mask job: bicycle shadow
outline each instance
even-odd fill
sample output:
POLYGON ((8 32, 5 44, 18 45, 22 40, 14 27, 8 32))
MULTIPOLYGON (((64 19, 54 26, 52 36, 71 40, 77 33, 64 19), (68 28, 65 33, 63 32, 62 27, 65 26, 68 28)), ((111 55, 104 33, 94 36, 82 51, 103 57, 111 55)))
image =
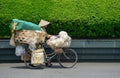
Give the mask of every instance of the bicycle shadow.
POLYGON ((30 69, 25 66, 13 66, 10 68, 19 69, 30 69))
POLYGON ((60 66, 58 65, 54 65, 50 67, 46 67, 48 68, 55 69, 64 69, 60 66))
POLYGON ((59 65, 52 65, 51 67, 43 66, 45 67, 35 68, 29 68, 25 66, 13 66, 10 68, 19 69, 66 69, 64 68, 59 65))

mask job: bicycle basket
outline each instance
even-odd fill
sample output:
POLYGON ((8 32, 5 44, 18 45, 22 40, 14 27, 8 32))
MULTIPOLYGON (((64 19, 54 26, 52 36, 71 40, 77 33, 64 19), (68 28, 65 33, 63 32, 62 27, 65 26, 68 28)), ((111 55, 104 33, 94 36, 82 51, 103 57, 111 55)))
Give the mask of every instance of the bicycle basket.
POLYGON ((56 51, 54 52, 58 54, 63 53, 63 49, 61 48, 57 48, 53 51, 56 51))

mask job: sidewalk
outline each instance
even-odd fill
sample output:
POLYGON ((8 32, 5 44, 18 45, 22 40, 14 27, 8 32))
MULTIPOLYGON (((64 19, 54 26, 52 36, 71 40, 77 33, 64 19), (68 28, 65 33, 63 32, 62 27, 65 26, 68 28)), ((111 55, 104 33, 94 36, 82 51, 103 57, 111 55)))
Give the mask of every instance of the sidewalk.
POLYGON ((53 66, 50 68, 46 67, 48 68, 40 69, 30 69, 26 68, 24 64, 22 63, 0 63, 0 78, 120 78, 120 63, 80 63, 82 62, 78 63, 75 67, 67 69, 65 68, 61 68, 58 63, 53 63, 53 66))

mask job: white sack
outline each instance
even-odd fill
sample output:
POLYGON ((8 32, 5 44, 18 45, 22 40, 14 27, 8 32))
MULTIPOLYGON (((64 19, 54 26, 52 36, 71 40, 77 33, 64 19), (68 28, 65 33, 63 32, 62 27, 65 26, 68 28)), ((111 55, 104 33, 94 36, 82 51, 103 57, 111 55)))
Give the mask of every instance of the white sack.
POLYGON ((15 54, 16 56, 20 56, 25 54, 25 48, 24 48, 21 46, 17 46, 15 50, 15 54))
POLYGON ((12 46, 16 46, 14 39, 14 35, 13 33, 10 39, 10 43, 8 43, 12 46))
POLYGON ((69 47, 71 43, 71 37, 68 36, 67 32, 63 31, 59 32, 60 33, 56 36, 52 36, 49 40, 48 38, 47 43, 52 49, 54 49, 58 47, 69 47))

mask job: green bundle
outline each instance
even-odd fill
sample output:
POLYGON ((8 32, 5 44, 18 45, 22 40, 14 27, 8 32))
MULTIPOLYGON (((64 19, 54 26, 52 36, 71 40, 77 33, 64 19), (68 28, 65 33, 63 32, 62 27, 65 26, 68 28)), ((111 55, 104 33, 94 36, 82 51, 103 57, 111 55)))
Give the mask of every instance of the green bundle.
POLYGON ((11 24, 10 25, 11 30, 14 23, 18 23, 17 24, 15 28, 15 30, 36 30, 41 31, 41 27, 40 26, 35 24, 31 22, 23 21, 24 20, 13 19, 11 24))

